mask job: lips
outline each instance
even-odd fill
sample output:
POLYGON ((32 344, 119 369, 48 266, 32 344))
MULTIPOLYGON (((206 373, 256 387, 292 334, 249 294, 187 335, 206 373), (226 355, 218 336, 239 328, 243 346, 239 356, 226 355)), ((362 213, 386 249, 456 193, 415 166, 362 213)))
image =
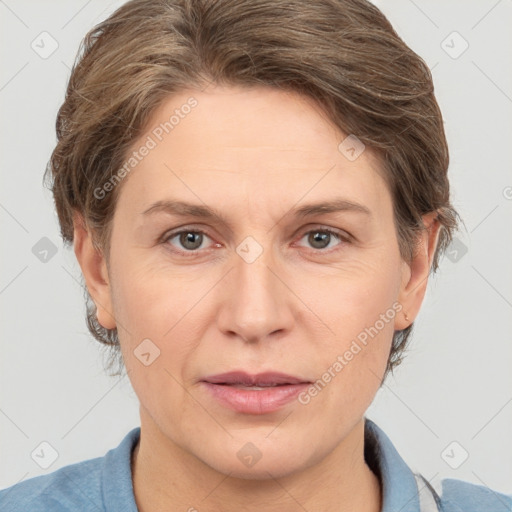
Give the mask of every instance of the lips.
POLYGON ((244 414, 265 414, 277 411, 294 400, 298 394, 312 383, 297 377, 278 372, 268 372, 252 375, 242 371, 234 371, 221 374, 209 376, 201 380, 201 384, 207 393, 223 406, 244 414))
POLYGON ((202 380, 213 384, 234 385, 249 387, 251 386, 264 387, 269 387, 282 385, 298 384, 308 382, 299 378, 282 373, 276 372, 267 372, 254 375, 239 371, 235 371, 208 377, 202 380))

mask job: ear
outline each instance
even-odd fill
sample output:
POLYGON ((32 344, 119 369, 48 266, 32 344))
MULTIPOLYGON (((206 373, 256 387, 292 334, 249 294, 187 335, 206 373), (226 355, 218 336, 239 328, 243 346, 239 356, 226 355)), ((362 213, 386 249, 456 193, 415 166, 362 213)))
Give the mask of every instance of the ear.
POLYGON ((395 330, 402 330, 408 327, 414 320, 417 316, 424 298, 428 282, 428 278, 439 237, 441 225, 437 218, 436 212, 432 212, 423 216, 423 222, 426 229, 420 236, 415 255, 410 263, 403 262, 402 280, 399 293, 398 300, 402 305, 403 309, 401 314, 396 317, 395 326, 395 330), (406 314, 409 320, 404 320, 406 314))
POLYGON ((82 216, 75 212, 73 219, 74 229, 74 251, 84 277, 87 288, 92 299, 96 305, 98 322, 106 329, 112 329, 116 327, 115 319, 113 314, 111 294, 111 289, 108 276, 106 261, 101 251, 94 245, 91 233, 86 227, 82 216))

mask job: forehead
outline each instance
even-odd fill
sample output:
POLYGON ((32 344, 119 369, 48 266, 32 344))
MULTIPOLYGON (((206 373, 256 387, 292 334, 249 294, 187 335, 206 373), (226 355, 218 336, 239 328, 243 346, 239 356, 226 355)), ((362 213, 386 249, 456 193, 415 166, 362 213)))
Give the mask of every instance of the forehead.
POLYGON ((131 150, 139 153, 136 164, 129 170, 120 199, 146 208, 156 200, 165 200, 165 194, 196 202, 214 203, 218 206, 237 196, 242 205, 267 208, 269 203, 280 205, 298 202, 303 197, 309 203, 332 192, 331 196, 336 192, 375 203, 379 201, 384 183, 380 175, 379 161, 368 147, 355 159, 347 158, 345 140, 352 141, 331 122, 312 99, 298 94, 265 87, 209 87, 204 91, 185 90, 166 99, 152 115, 143 134, 132 146, 131 150))

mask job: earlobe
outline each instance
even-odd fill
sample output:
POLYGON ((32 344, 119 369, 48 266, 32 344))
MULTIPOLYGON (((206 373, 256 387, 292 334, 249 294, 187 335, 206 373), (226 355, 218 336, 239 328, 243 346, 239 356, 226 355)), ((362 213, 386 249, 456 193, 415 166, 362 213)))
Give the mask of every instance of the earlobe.
POLYGON ((437 218, 436 212, 432 212, 423 216, 423 222, 426 229, 421 233, 414 257, 410 263, 403 262, 402 282, 398 299, 402 306, 403 315, 399 315, 395 322, 395 330, 402 330, 409 326, 415 319, 419 311, 424 298, 428 282, 428 279, 439 237, 441 225, 437 218))
POLYGON ((82 216, 75 212, 73 220, 74 228, 74 251, 78 262, 81 268, 89 294, 96 305, 98 322, 106 329, 112 329, 116 327, 112 306, 111 291, 105 258, 101 251, 95 246, 90 231, 86 226, 82 216))

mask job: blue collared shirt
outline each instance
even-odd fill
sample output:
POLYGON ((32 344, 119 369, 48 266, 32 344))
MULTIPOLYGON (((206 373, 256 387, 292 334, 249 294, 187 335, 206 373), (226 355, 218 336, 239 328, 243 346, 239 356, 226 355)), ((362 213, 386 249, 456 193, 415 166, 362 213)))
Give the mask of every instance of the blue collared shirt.
MULTIPOLYGON (((112 449, 104 456, 65 466, 51 473, 26 480, 0 491, 0 512, 138 512, 134 497, 131 469, 131 454, 140 437, 140 427, 136 427, 129 432, 117 447, 112 449)), ((386 434, 373 421, 365 418, 365 460, 380 479, 383 499, 381 512, 420 512, 420 500, 419 491, 426 491, 417 485, 415 475, 401 457, 386 434)), ((482 486, 454 479, 444 479, 442 483, 442 491, 440 497, 440 508, 442 512, 512 512, 512 496, 499 493, 482 486)))

